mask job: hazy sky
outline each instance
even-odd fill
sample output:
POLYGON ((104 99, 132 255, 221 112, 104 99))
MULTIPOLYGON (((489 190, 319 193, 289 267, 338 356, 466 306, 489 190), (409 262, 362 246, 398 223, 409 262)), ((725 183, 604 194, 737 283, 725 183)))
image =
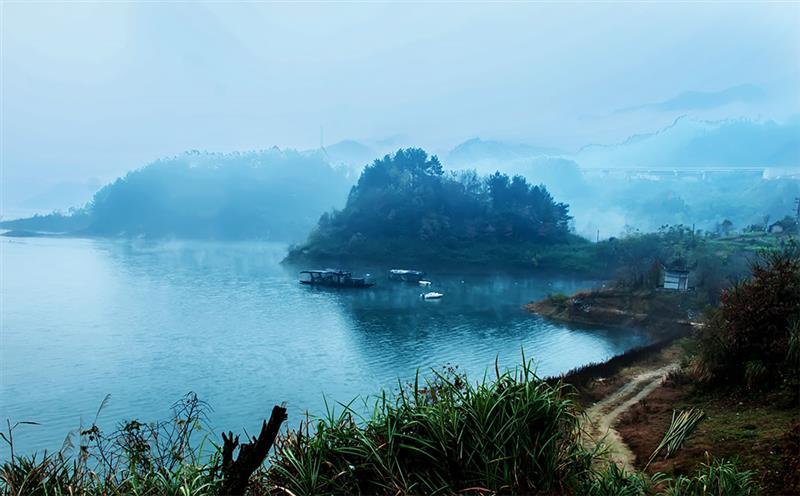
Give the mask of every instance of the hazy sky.
POLYGON ((436 152, 475 136, 570 148, 584 144, 622 140, 629 134, 657 130, 682 113, 707 118, 742 117, 779 120, 800 111, 800 3, 632 3, 368 4, 55 2, 2 2, 2 130, 3 190, 10 205, 57 181, 107 180, 159 157, 193 149, 224 151, 280 147, 316 148, 323 125, 327 144, 343 139, 376 140, 397 134, 436 152))

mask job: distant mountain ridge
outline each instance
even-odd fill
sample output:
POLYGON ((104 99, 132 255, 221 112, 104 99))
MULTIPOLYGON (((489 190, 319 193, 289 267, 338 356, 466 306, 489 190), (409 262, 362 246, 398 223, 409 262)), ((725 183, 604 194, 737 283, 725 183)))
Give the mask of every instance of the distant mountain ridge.
MULTIPOLYGON (((99 190, 88 205, 78 211, 81 217, 57 214, 0 222, 0 227, 61 232, 79 230, 83 233, 114 236, 189 237, 220 239, 269 239, 289 241, 302 240, 321 214, 344 203, 352 185, 365 167, 383 159, 378 141, 344 140, 324 148, 302 151, 273 147, 266 150, 220 154, 194 151, 161 160, 131 172, 99 190)), ((738 168, 755 167, 782 171, 773 176, 787 178, 790 196, 792 170, 800 170, 800 116, 782 122, 733 119, 717 121, 698 120, 683 116, 653 133, 634 134, 616 144, 588 145, 571 154, 555 148, 477 138, 469 139, 444 154, 448 170, 473 169, 485 175, 500 170, 510 175, 521 174, 533 184, 543 184, 589 218, 597 216, 597 199, 588 194, 594 189, 604 189, 586 178, 586 170, 608 168, 662 167, 672 169, 704 167, 738 168)), ((617 205, 619 225, 625 224, 633 207, 617 205)), ((673 191, 662 181, 659 185, 647 184, 677 196, 684 185, 673 191)), ((776 215, 784 209, 782 205, 763 207, 763 212, 776 215)), ((751 223, 756 211, 738 216, 751 223)), ((690 215, 700 219, 698 206, 690 215)), ((62 205, 61 210, 81 205, 62 205)), ((629 219, 638 223, 640 214, 629 219)), ((395 136, 388 141, 407 139, 395 136)), ((706 211, 702 219, 711 219, 706 211)))
POLYGON ((343 164, 355 167, 362 167, 378 157, 378 153, 373 148, 355 140, 344 140, 325 147, 324 149, 328 159, 333 164, 343 164))
POLYGON ((751 166, 800 167, 800 118, 795 117, 784 123, 780 123, 771 120, 762 122, 745 119, 734 119, 718 121, 703 121, 681 116, 670 125, 652 133, 632 135, 620 143, 607 145, 594 144, 585 146, 571 157, 584 168, 611 167, 661 166, 678 167, 685 166, 744 167, 751 166))
POLYGON ((767 94, 761 87, 751 84, 742 84, 717 91, 685 91, 675 96, 659 102, 649 103, 622 108, 616 111, 617 114, 645 110, 652 110, 664 112, 677 111, 684 111, 713 108, 738 102, 747 103, 759 102, 767 98, 767 94))
POLYGON ((551 147, 542 147, 519 143, 511 143, 495 140, 485 140, 476 137, 463 142, 448 152, 447 160, 451 166, 460 167, 468 167, 472 164, 489 160, 500 161, 510 161, 525 158, 544 155, 562 155, 564 151, 551 147))

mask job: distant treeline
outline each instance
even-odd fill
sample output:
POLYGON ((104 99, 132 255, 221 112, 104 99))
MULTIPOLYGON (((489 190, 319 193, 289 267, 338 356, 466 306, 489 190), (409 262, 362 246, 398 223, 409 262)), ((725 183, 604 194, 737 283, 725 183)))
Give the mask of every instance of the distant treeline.
POLYGON ((31 217, 4 221, 0 222, 0 228, 12 230, 21 233, 24 231, 33 232, 52 233, 80 233, 85 232, 89 229, 90 219, 87 210, 83 209, 74 209, 67 214, 56 212, 43 215, 37 214, 31 217))
POLYGON ((572 237, 569 232, 570 215, 568 205, 555 201, 543 185, 530 185, 523 176, 510 177, 499 172, 482 177, 473 171, 445 173, 437 157, 428 155, 423 149, 401 149, 368 165, 351 191, 343 210, 324 214, 306 244, 294 250, 315 256, 372 256, 401 245, 406 251, 427 250, 438 247, 448 249, 509 242, 547 244, 567 241, 572 237))
POLYGON ((156 162, 141 169, 133 171, 98 191, 89 204, 66 215, 54 214, 4 222, 0 226, 7 229, 58 232, 87 235, 165 237, 213 239, 266 239, 288 241, 302 239, 311 228, 321 212, 329 209, 341 202, 350 185, 343 171, 332 168, 321 155, 271 149, 264 151, 241 154, 217 154, 194 152, 156 162))

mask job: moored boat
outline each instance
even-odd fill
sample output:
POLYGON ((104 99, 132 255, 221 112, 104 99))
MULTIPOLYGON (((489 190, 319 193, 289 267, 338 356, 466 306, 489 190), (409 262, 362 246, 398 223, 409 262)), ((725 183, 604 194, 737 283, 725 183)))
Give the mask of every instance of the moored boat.
POLYGON ((312 285, 330 287, 355 288, 369 288, 375 284, 367 281, 366 278, 353 277, 351 272, 338 269, 325 269, 323 270, 306 270, 301 272, 301 278, 299 282, 306 285, 312 285))
POLYGON ((419 295, 425 300, 438 299, 443 298, 444 294, 438 292, 433 291, 425 293, 419 295))
POLYGON ((409 282, 417 282, 421 280, 424 276, 424 272, 416 270, 404 269, 391 269, 389 272, 389 279, 402 281, 409 282))

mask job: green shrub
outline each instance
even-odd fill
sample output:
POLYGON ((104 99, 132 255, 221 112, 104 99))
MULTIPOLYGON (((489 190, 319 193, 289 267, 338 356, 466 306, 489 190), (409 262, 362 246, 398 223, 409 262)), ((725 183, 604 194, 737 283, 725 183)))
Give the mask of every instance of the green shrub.
POLYGON ((561 385, 550 386, 536 375, 527 362, 521 368, 497 375, 493 382, 484 381, 473 385, 464 377, 451 373, 438 373, 421 386, 418 382, 392 396, 382 394, 370 418, 360 423, 349 406, 338 415, 331 414, 291 434, 279 443, 268 474, 270 483, 298 494, 449 494, 475 488, 496 492, 532 493, 541 492, 559 492, 574 485, 589 468, 591 457, 579 443, 579 415, 561 385))
POLYGON ((781 250, 762 253, 761 259, 752 264, 752 275, 749 279, 736 283, 722 293, 720 307, 709 312, 706 325, 698 332, 698 354, 696 363, 700 378, 713 383, 730 385, 767 386, 784 383, 785 378, 795 375, 796 369, 792 363, 798 350, 795 319, 800 313, 800 251, 793 241, 781 250))
POLYGON ((547 298, 553 306, 561 307, 565 307, 569 301, 569 297, 563 293, 554 293, 548 294, 547 298))

